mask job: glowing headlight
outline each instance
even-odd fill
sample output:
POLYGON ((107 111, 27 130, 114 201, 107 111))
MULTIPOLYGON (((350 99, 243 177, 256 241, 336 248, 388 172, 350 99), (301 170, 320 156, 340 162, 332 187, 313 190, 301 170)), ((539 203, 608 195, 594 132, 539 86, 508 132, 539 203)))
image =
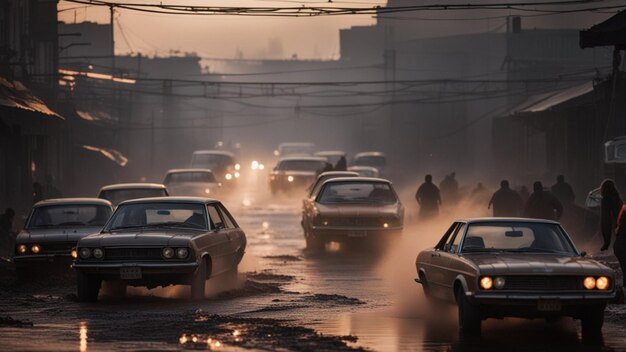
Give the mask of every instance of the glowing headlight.
POLYGON ((99 259, 103 258, 104 254, 103 250, 99 248, 95 248, 94 250, 93 248, 92 255, 95 257, 93 258, 99 259))
POLYGON ((81 248, 78 253, 81 259, 86 259, 90 257, 91 257, 91 250, 88 248, 81 248))
POLYGON ((384 223, 383 226, 384 228, 388 228, 389 226, 389 224, 388 223, 384 223))
POLYGON ((19 245, 17 249, 18 251, 18 253, 23 254, 27 252, 27 246, 22 244, 23 245, 19 245))
POLYGON ((234 168, 236 169, 234 170, 240 170, 241 166, 240 164, 235 164, 234 168))
POLYGON ((209 188, 206 188, 205 191, 206 194, 210 194, 211 192, 209 188))
POLYGON ((273 175, 271 176, 270 177, 270 178, 272 181, 275 180, 276 177, 273 175))
POLYGON ((328 221, 324 221, 323 224, 324 225, 326 226, 330 223, 328 221))
POLYGON ((35 244, 31 246, 31 252, 35 254, 38 254, 39 253, 41 249, 39 245, 35 244))
POLYGON ((264 164, 259 164, 258 167, 259 170, 264 170, 264 164))
POLYGON ((229 173, 228 172, 225 176, 226 181, 227 180, 231 180, 233 177, 233 175, 229 173))
POLYGON ((596 281, 596 288, 600 290, 604 290, 608 289, 609 285, 609 279, 606 277, 599 277, 596 281))
POLYGON ((274 150, 273 153, 275 156, 279 156, 280 154, 280 152, 278 150, 274 150))
POLYGON ((586 277, 583 282, 584 287, 589 290, 591 290, 595 288, 596 286, 596 282, 595 278, 591 277, 586 277))
POLYGON ((234 175, 235 178, 239 178, 240 177, 240 173, 239 172, 235 172, 234 175))
POLYGON ((167 247, 163 249, 162 254, 164 258, 169 259, 173 258, 174 254, 174 249, 167 247))
POLYGON ((179 248, 176 250, 176 254, 177 258, 182 259, 186 258, 188 256, 189 252, 187 248, 179 248))
POLYGON ((294 177, 292 176, 288 176, 287 179, 288 182, 293 182, 294 181, 294 177))
POLYGON ((256 170, 259 169, 259 165, 258 161, 255 160, 251 162, 251 168, 252 170, 256 170))
POLYGON ((485 276, 480 279, 480 287, 483 289, 488 290, 492 288, 493 286, 493 281, 491 277, 485 276))
POLYGON ((504 288, 506 282, 504 277, 496 277, 494 280, 494 286, 496 289, 500 289, 504 288))
POLYGON ((74 260, 75 259, 79 256, 78 255, 77 251, 74 247, 71 251, 71 256, 74 260))

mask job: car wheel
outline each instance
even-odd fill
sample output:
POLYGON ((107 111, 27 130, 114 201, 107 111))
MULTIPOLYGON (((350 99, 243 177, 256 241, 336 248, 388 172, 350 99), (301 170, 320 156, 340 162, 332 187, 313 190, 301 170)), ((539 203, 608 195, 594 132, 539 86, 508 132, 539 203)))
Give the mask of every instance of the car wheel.
POLYGON ((207 261, 203 258, 199 266, 193 276, 191 287, 191 296, 192 300, 200 300, 204 299, 205 295, 205 287, 207 276, 207 261))
POLYGON ((97 301, 102 282, 100 278, 94 275, 85 274, 78 270, 77 275, 77 294, 79 302, 95 302, 97 301))
POLYGON ((468 300, 463 289, 459 288, 456 295, 458 307, 458 322, 460 331, 464 334, 471 335, 479 335, 480 333, 482 320, 480 314, 478 306, 471 303, 468 300))
POLYGON ((419 276, 422 286, 425 297, 430 300, 432 297, 430 293, 430 288, 427 280, 424 273, 420 272, 419 276))
POLYGON ((581 322, 582 330, 583 334, 597 334, 601 333, 602 328, 604 320, 604 306, 589 308, 582 317, 581 322))

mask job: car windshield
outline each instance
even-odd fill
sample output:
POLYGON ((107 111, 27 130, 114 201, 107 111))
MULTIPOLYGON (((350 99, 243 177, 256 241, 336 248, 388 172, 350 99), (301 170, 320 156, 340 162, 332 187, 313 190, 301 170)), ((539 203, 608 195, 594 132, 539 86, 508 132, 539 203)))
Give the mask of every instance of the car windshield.
POLYGON ((137 188, 135 189, 120 189, 108 190, 101 192, 100 198, 106 199, 115 205, 117 205, 124 201, 134 199, 143 198, 147 198, 160 197, 167 196, 167 192, 163 189, 159 188, 137 188))
POLYGON ((285 171, 297 171, 318 172, 323 171, 327 163, 325 161, 317 160, 284 160, 279 163, 278 170, 285 171))
POLYGON ((200 168, 217 169, 225 168, 230 165, 234 165, 235 163, 233 157, 229 155, 221 154, 194 154, 192 160, 192 167, 196 168, 200 168))
POLYGON ((546 223, 522 223, 518 222, 502 223, 480 223, 470 224, 462 244, 462 253, 483 252, 501 252, 524 253, 542 253, 575 254, 575 250, 568 237, 564 232, 559 225, 546 223))
POLYGON ((167 227, 206 230, 207 226, 205 207, 203 204, 190 203, 168 203, 148 203, 126 204, 121 205, 116 211, 106 227, 105 231, 113 231, 127 229, 149 227, 167 227))
POLYGON ((354 162, 355 165, 364 166, 366 166, 381 167, 386 165, 386 158, 383 156, 362 156, 357 158, 354 162))
POLYGON ((31 229, 57 227, 103 227, 110 216, 112 212, 108 206, 88 204, 64 205, 42 206, 35 208, 26 228, 31 229))
POLYGON ((314 186, 311 190, 310 194, 316 194, 320 189, 325 181, 330 179, 342 177, 357 177, 357 176, 351 173, 335 173, 337 174, 332 174, 324 175, 320 176, 314 185, 314 186))
POLYGON ((324 186, 317 201, 322 204, 352 203, 392 204, 398 201, 396 196, 388 183, 378 182, 333 182, 324 186))
POLYGON ((164 182, 165 184, 182 183, 213 183, 217 182, 215 177, 213 173, 207 172, 177 172, 175 173, 171 173, 167 175, 164 182))

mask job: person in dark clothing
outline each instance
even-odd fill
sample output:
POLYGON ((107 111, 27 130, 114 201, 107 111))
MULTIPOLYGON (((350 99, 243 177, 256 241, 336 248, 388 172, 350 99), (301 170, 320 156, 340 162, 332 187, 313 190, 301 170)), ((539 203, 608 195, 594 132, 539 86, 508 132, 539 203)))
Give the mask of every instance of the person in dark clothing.
POLYGON ((420 219, 427 219, 437 216, 439 211, 439 207, 442 203, 439 188, 432 183, 432 175, 425 175, 425 181, 418 189, 415 196, 416 200, 420 207, 419 216, 420 219))
MULTIPOLYGON (((607 250, 609 248, 614 229, 618 224, 618 216, 623 205, 620 195, 613 180, 607 179, 602 182, 600 192, 602 197, 601 202, 601 230, 604 242, 601 251, 607 250)), ((626 227, 622 227, 622 231, 626 231, 626 227)))
POLYGON ((459 186, 457 181, 455 177, 456 175, 454 171, 450 174, 445 176, 445 177, 441 182, 439 186, 442 196, 448 203, 456 201, 458 197, 458 192, 459 186))
POLYGON ((563 175, 559 175, 557 178, 557 182, 551 188, 552 193, 557 197, 562 204, 567 205, 573 204, 575 199, 575 194, 572 187, 569 183, 565 182, 565 179, 563 175))
POLYGON ((522 201, 522 204, 525 204, 529 198, 530 197, 530 193, 525 185, 522 185, 518 193, 519 194, 522 201))
POLYGON ((44 199, 43 188, 40 183, 36 182, 34 182, 33 185, 33 205, 40 201, 44 199))
POLYGON ((526 203, 524 210, 524 217, 553 220, 557 220, 561 218, 563 211, 563 207, 561 203, 554 195, 549 192, 544 190, 541 182, 538 181, 533 184, 533 192, 526 203))
POLYGON ((523 206, 522 199, 518 193, 511 189, 507 180, 502 180, 500 184, 501 188, 494 193, 488 205, 488 209, 493 206, 493 217, 519 217, 523 206))
POLYGON ((347 169, 347 162, 345 156, 341 156, 341 157, 337 162, 334 167, 334 170, 337 171, 346 171, 347 169))
POLYGON ((325 167, 316 174, 318 175, 322 173, 327 172, 334 171, 332 164, 327 162, 325 165, 325 167))

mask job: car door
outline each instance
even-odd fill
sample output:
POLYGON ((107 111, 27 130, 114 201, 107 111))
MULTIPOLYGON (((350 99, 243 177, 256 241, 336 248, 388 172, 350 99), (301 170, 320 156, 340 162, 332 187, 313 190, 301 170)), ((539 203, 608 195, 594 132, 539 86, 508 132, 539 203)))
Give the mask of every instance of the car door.
POLYGON ((454 282, 459 274, 461 274, 458 251, 461 240, 465 233, 467 227, 467 223, 460 223, 454 233, 444 247, 440 258, 442 266, 446 269, 442 270, 443 280, 442 288, 444 289, 442 298, 452 301, 455 301, 454 282))
POLYGON ((429 258, 427 258, 429 264, 426 273, 427 284, 429 285, 429 289, 431 294, 436 297, 444 298, 446 294, 445 278, 446 276, 445 257, 441 257, 448 242, 452 240, 460 224, 456 221, 446 232, 438 244, 430 254, 429 258))
POLYGON ((212 274, 220 274, 230 269, 232 262, 232 254, 231 241, 228 235, 228 231, 223 221, 217 204, 207 204, 207 212, 209 217, 211 229, 212 244, 210 252, 212 261, 212 274))
POLYGON ((238 264, 244 251, 245 251, 246 241, 245 235, 243 231, 236 223, 226 208, 220 203, 218 207, 224 226, 224 230, 229 240, 229 248, 231 256, 229 260, 229 265, 231 269, 238 264))

